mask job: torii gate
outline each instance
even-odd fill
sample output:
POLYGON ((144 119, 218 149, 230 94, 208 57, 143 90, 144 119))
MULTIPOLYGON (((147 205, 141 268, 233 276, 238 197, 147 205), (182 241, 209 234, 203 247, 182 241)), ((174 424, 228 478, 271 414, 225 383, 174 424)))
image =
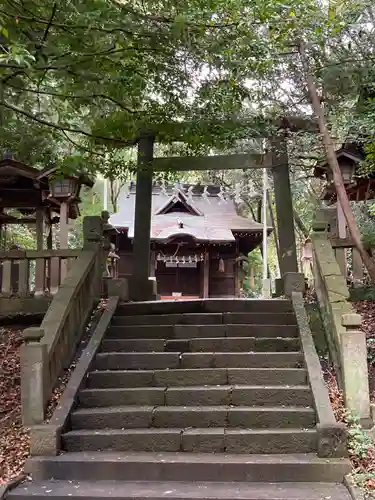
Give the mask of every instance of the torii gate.
POLYGON ((283 132, 269 141, 270 149, 265 155, 255 154, 241 154, 192 157, 164 157, 154 158, 154 152, 155 134, 149 132, 141 134, 137 140, 138 146, 138 167, 137 171, 133 251, 133 272, 129 284, 129 299, 135 301, 149 300, 155 297, 154 281, 150 280, 150 232, 151 228, 153 172, 160 171, 220 170, 235 169, 262 168, 271 169, 274 181, 274 185, 280 254, 280 267, 281 279, 288 273, 298 273, 298 267, 295 237, 292 199, 289 172, 287 148, 286 129, 315 131, 317 127, 314 121, 310 119, 305 120, 298 117, 280 120, 279 128, 283 132))

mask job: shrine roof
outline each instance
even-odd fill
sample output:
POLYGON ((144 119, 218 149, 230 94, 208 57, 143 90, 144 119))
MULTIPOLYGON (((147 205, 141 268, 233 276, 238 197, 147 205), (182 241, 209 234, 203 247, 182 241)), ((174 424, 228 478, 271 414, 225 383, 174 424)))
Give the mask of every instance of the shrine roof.
MULTIPOLYGON (((229 198, 223 200, 219 195, 221 189, 217 186, 208 186, 205 191, 203 186, 182 185, 179 191, 169 188, 163 189, 158 186, 153 187, 152 204, 151 239, 155 241, 165 241, 180 236, 189 236, 201 242, 207 242, 228 243, 236 240, 233 233, 240 232, 250 235, 262 233, 263 228, 262 224, 256 222, 251 219, 238 215, 235 202, 229 198)), ((128 237, 134 238, 135 185, 129 190, 122 190, 119 199, 119 211, 111 216, 109 222, 114 227, 128 230, 128 237)), ((271 227, 267 230, 271 233, 271 227)))
MULTIPOLYGON (((55 166, 51 167, 47 167, 41 170, 23 163, 14 159, 10 154, 0 160, 0 209, 18 209, 27 214, 33 213, 37 207, 50 207, 53 212, 59 213, 60 209, 59 203, 48 197, 49 185, 49 181, 58 170, 55 166)), ((69 201, 69 217, 75 219, 79 214, 79 198, 69 201)), ((77 175, 71 176, 77 179, 79 187, 83 184, 91 188, 94 182, 90 177, 84 174, 77 173, 77 175)), ((9 222, 12 219, 8 217, 9 222)))
MULTIPOLYGON (((346 158, 352 162, 357 165, 361 163, 364 159, 364 153, 363 148, 360 144, 348 142, 346 142, 338 149, 335 152, 337 159, 340 161, 341 158, 346 158)), ((323 177, 326 171, 330 169, 329 165, 326 159, 317 162, 314 168, 314 177, 323 177)))

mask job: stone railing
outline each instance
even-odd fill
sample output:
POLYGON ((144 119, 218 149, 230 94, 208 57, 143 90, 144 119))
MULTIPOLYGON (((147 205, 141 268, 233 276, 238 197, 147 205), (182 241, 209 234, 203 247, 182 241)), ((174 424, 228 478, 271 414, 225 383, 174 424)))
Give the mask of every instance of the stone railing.
POLYGON ((366 338, 365 334, 361 329, 361 316, 356 314, 349 300, 349 292, 345 278, 342 274, 334 253, 334 249, 328 236, 327 227, 324 222, 316 222, 313 227, 314 231, 311 236, 314 262, 313 267, 315 289, 326 335, 330 356, 333 363, 340 387, 343 391, 346 408, 359 417, 364 425, 370 425, 370 405, 368 375, 366 338))
POLYGON ((103 269, 103 256, 100 217, 87 217, 84 221, 84 248, 71 266, 66 278, 55 295, 40 326, 24 329, 24 336, 25 343, 21 348, 21 389, 23 421, 25 425, 32 425, 42 423, 44 419, 46 405, 58 378, 64 369, 69 367, 83 332, 85 324, 90 316, 95 304, 100 298, 103 269))
POLYGON ((13 250, 5 252, 0 252, 0 297, 33 297, 50 295, 55 294, 76 259, 80 254, 82 250, 61 249, 63 250, 13 250))
POLYGON ((346 447, 347 434, 345 425, 336 421, 329 397, 328 391, 324 381, 321 365, 315 346, 306 311, 302 292, 292 291, 290 294, 300 334, 301 344, 304 355, 305 363, 312 392, 314 405, 316 411, 317 417, 318 457, 345 457, 347 452, 346 447))

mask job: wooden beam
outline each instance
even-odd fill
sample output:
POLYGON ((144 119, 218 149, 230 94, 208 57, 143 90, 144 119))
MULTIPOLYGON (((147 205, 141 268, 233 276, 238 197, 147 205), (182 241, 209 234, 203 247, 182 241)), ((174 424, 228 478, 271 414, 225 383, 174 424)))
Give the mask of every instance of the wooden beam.
POLYGON ((68 258, 79 257, 82 253, 82 249, 59 249, 55 250, 20 250, 0 251, 0 260, 17 260, 28 259, 32 260, 38 258, 55 258, 53 257, 68 258))
POLYGON ((165 157, 155 158, 152 162, 152 169, 155 171, 178 171, 227 170, 238 169, 263 168, 267 165, 269 169, 271 165, 271 161, 270 154, 266 159, 263 155, 257 154, 235 154, 231 155, 196 156, 176 157, 165 157))
MULTIPOLYGON (((36 260, 35 275, 35 294, 40 295, 44 294, 45 290, 45 276, 46 266, 45 259, 41 258, 36 260)), ((36 241, 37 251, 43 251, 44 229, 44 208, 38 207, 36 211, 36 241)))
POLYGON ((209 252, 206 248, 204 256, 203 269, 203 291, 202 295, 204 299, 209 297, 209 268, 210 264, 209 257, 209 252))
POLYGON ((28 198, 24 199, 22 197, 12 196, 3 196, 3 192, 0 192, 0 208, 13 208, 28 209, 35 210, 36 206, 40 206, 40 199, 35 198, 33 199, 28 198))
POLYGON ((35 225, 36 223, 36 218, 20 218, 10 217, 12 216, 6 217, 0 217, 0 224, 8 224, 6 225, 13 224, 28 224, 35 225))

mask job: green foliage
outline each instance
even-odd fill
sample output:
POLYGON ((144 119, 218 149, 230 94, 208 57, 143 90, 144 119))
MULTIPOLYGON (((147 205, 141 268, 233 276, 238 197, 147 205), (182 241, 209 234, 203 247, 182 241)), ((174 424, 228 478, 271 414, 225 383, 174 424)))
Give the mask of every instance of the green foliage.
POLYGON ((361 459, 368 457, 369 452, 374 452, 375 448, 373 440, 367 432, 365 432, 359 422, 358 418, 350 414, 348 414, 346 418, 348 425, 348 432, 349 442, 348 444, 349 452, 361 459))
POLYGON ((362 228, 361 227, 362 236, 362 240, 365 247, 366 248, 375 248, 375 233, 373 225, 371 222, 367 222, 369 223, 364 224, 362 228))
POLYGON ((373 489, 375 486, 375 474, 373 471, 373 463, 375 456, 375 446, 373 438, 368 431, 364 430, 360 424, 359 419, 351 413, 347 411, 345 417, 348 427, 348 449, 354 470, 352 476, 356 485, 366 489, 373 489))
POLYGON ((10 224, 2 228, 1 236, 0 241, 0 246, 1 250, 9 250, 13 245, 17 245, 24 249, 36 249, 36 236, 34 231, 28 225, 20 224, 16 225, 10 224))
POLYGON ((375 287, 371 287, 363 286, 364 287, 352 288, 350 290, 350 300, 353 301, 375 301, 375 287))

